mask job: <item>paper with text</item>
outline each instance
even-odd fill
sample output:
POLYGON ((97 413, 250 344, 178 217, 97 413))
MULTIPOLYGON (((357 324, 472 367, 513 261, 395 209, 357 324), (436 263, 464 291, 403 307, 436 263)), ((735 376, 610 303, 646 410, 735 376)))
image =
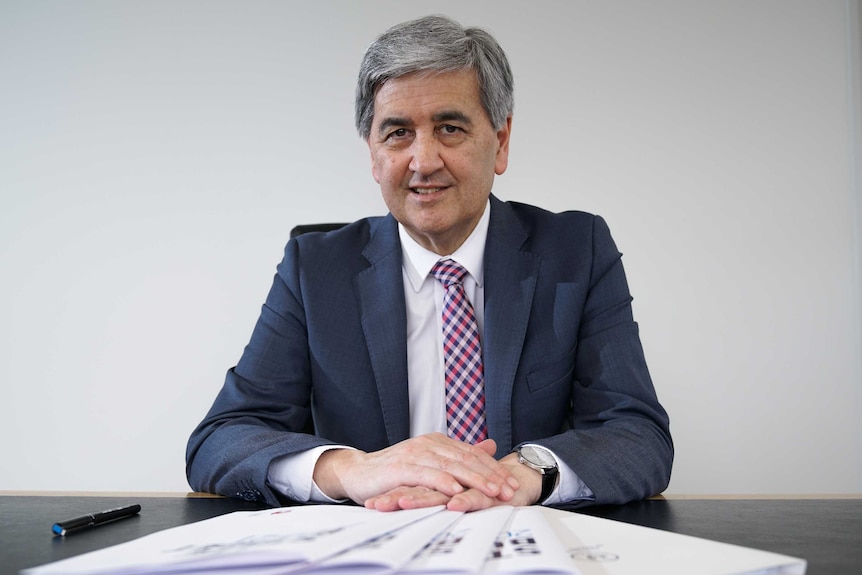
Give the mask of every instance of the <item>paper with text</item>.
POLYGON ((542 513, 565 547, 582 575, 646 575, 650 574, 675 575, 784 575, 804 575, 807 564, 805 560, 789 556, 600 518, 558 510, 544 508, 542 513))
POLYGON ((570 512, 540 507, 499 507, 468 513, 451 512, 442 507, 385 513, 353 506, 313 505, 251 512, 237 512, 156 533, 125 543, 21 572, 25 575, 186 575, 217 572, 221 575, 488 575, 493 573, 525 575, 533 573, 564 575, 804 575, 807 565, 803 559, 570 512))
POLYGON ((447 530, 431 540, 421 553, 402 569, 401 573, 415 575, 434 573, 443 573, 451 575, 480 573, 499 533, 505 528, 514 509, 508 505, 465 514, 447 530))
POLYGON ((201 571, 209 569, 254 569, 266 567, 278 567, 281 573, 316 562, 358 545, 372 538, 389 532, 441 511, 442 507, 384 513, 353 506, 322 505, 279 508, 253 512, 236 512, 159 532, 122 544, 21 572, 27 575, 80 575, 166 573, 201 571))
POLYGON ((506 529, 499 534, 494 544, 494 548, 485 563, 482 573, 554 573, 576 575, 577 569, 561 542, 545 519, 540 507, 520 507, 512 514, 506 529))
POLYGON ((322 573, 329 575, 371 575, 398 571, 425 548, 441 533, 445 531, 464 514, 460 512, 444 510, 421 520, 374 538, 304 570, 303 575, 322 573))

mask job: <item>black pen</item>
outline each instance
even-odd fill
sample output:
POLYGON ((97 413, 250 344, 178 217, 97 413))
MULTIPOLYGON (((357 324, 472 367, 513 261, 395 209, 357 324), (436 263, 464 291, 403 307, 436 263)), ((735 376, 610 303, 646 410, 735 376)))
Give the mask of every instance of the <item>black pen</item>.
POLYGON ((57 535, 63 536, 71 534, 99 525, 120 519, 130 517, 140 512, 141 507, 138 503, 133 505, 111 509, 66 520, 54 524, 52 528, 53 533, 57 535))

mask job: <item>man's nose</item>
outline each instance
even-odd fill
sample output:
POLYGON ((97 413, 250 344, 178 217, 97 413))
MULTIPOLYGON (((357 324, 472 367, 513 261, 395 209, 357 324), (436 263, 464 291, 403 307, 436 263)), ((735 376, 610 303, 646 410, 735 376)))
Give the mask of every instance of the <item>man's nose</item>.
POLYGON ((417 135, 412 144, 411 149, 412 155, 409 169, 415 173, 425 176, 429 175, 443 167, 443 162, 440 152, 440 142, 432 135, 417 135))

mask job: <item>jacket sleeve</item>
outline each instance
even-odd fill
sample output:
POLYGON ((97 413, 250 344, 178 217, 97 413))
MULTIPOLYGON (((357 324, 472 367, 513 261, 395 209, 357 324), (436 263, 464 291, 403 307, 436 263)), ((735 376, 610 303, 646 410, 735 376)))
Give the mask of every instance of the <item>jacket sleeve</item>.
POLYGON ((592 256, 588 290, 580 316, 571 382, 571 405, 566 425, 569 429, 558 435, 537 441, 561 457, 595 494, 595 502, 571 502, 574 505, 623 503, 661 493, 669 482, 674 452, 667 413, 659 402, 646 364, 637 326, 633 319, 630 294, 619 253, 603 220, 597 216, 593 218, 592 239, 592 256))
POLYGON ((188 482, 194 490, 280 505, 280 494, 267 484, 268 465, 275 458, 331 443, 314 435, 310 406, 311 378, 306 320, 300 285, 297 241, 292 240, 288 245, 250 340, 237 366, 228 371, 224 385, 206 416, 193 432, 188 442, 186 457, 188 482))

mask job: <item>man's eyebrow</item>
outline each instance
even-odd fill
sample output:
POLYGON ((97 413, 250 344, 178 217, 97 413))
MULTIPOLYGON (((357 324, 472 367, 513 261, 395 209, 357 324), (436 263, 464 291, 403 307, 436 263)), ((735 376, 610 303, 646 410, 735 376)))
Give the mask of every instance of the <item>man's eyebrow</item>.
POLYGON ((437 113, 432 116, 432 119, 435 123, 452 121, 461 123, 468 126, 472 126, 472 121, 469 116, 468 116, 462 112, 455 110, 448 110, 437 113))

